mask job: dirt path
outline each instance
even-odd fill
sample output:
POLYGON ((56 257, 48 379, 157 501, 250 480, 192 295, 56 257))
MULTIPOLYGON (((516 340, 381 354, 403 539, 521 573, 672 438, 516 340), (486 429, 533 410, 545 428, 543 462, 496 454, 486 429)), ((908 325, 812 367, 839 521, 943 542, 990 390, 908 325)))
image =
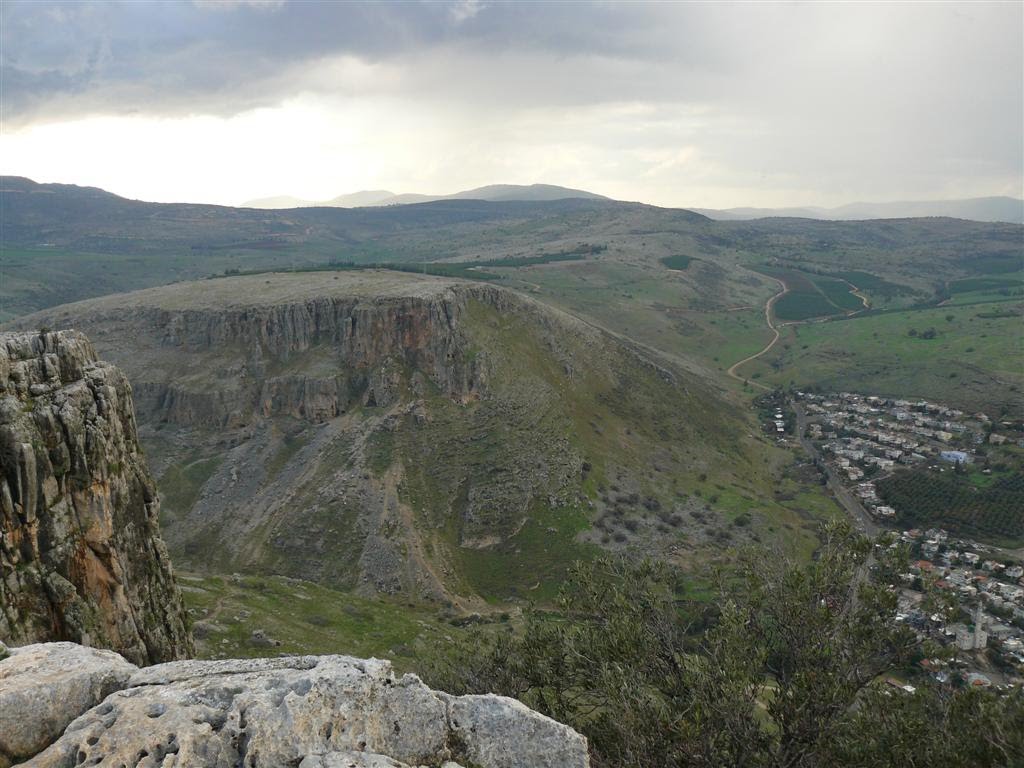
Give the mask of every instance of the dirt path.
MULTIPOLYGON (((209 611, 207 615, 203 616, 201 620, 211 623, 216 623, 216 622, 224 608, 224 604, 228 596, 226 594, 222 594, 217 599, 213 607, 209 611)), ((225 576, 225 579, 230 578, 225 576)))
MULTIPOLYGON (((772 339, 762 350, 735 363, 727 370, 728 375, 735 379, 742 381, 747 381, 736 372, 739 367, 769 352, 779 340, 780 334, 772 319, 772 309, 776 301, 788 292, 788 289, 783 281, 777 278, 772 278, 779 284, 781 290, 768 299, 765 305, 765 319, 768 327, 774 335, 772 339)), ((769 390, 769 387, 750 380, 750 383, 764 390, 769 390)))

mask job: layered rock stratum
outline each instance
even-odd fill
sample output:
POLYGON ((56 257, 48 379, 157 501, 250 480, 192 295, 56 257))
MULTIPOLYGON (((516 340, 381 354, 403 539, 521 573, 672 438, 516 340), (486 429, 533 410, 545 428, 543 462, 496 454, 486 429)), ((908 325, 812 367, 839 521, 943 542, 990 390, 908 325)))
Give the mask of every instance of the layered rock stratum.
POLYGON ((398 400, 397 384, 403 373, 417 372, 422 381, 455 398, 471 398, 480 389, 479 366, 466 356, 468 342, 462 317, 471 298, 509 301, 509 293, 475 283, 389 272, 357 272, 254 275, 178 284, 69 305, 18 322, 22 326, 43 321, 51 327, 75 327, 86 331, 91 339, 129 373, 135 387, 136 404, 143 421, 228 429, 249 425, 263 417, 283 415, 319 424, 358 405, 386 406, 398 400))
POLYGON ((114 654, 62 643, 17 647, 0 665, 0 767, 20 759, 33 768, 70 768, 77 766, 248 768, 414 768, 588 768, 587 740, 571 729, 528 709, 517 701, 493 695, 453 696, 430 689, 414 675, 395 676, 388 661, 337 656, 305 656, 247 660, 179 661, 138 669, 114 654))
POLYGON ((158 532, 159 500, 138 441, 131 388, 125 375, 117 367, 98 360, 89 340, 79 332, 0 333, 0 639, 14 645, 43 640, 66 640, 115 650, 139 664, 171 660, 191 653, 192 645, 166 548, 158 532))

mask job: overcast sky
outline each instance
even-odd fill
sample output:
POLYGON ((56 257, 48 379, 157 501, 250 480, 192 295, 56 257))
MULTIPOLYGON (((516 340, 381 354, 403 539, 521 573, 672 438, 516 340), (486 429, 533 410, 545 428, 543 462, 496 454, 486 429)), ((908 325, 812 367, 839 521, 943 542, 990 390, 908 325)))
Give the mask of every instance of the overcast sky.
POLYGON ((318 200, 361 189, 445 193, 492 183, 554 183, 661 205, 707 207, 796 205, 1022 194, 1024 149, 1024 3, 597 3, 414 2, 374 4, 255 1, 46 3, 4 0, 0 7, 2 50, 0 173, 97 186, 143 200, 233 203, 282 193, 318 200))

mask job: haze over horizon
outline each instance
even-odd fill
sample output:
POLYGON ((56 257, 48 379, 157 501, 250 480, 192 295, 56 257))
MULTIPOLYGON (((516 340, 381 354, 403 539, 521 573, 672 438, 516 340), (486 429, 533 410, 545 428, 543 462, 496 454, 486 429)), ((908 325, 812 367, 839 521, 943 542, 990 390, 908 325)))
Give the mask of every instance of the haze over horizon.
POLYGON ((45 181, 97 186, 133 199, 239 204, 249 199, 287 195, 319 201, 365 188, 443 195, 490 184, 555 184, 662 206, 703 208, 836 206, 858 201, 935 200, 1022 194, 1024 158, 1024 6, 1018 3, 855 5, 544 4, 527 6, 472 1, 443 4, 327 4, 240 1, 153 4, 5 2, 0 10, 2 42, 0 172, 45 181))

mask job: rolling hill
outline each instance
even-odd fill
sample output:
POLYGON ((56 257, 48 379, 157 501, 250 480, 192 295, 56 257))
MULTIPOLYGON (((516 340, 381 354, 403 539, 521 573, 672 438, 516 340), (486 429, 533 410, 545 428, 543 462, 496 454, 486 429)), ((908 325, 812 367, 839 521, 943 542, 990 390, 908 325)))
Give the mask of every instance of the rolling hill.
POLYGON ((1024 200, 1005 196, 952 200, 906 201, 875 203, 858 202, 832 208, 812 207, 764 208, 692 209, 715 220, 746 220, 770 217, 805 218, 824 220, 857 220, 932 217, 947 217, 986 222, 1024 223, 1024 200))
MULTIPOLYGON (((730 365, 766 345, 763 306, 778 284, 756 270, 762 267, 821 276, 815 281, 839 287, 844 280, 858 287, 874 312, 934 306, 944 301, 1005 301, 1015 297, 1024 263, 1024 227, 941 217, 827 222, 804 218, 715 221, 689 211, 596 199, 529 201, 445 200, 427 203, 364 208, 307 208, 278 211, 132 201, 99 190, 7 177, 0 180, 0 322, 70 301, 219 275, 268 271, 348 270, 361 265, 392 265, 512 287, 653 349, 689 369, 724 374, 730 365), (688 265, 669 270, 667 263, 688 265)), ((802 364, 798 355, 773 359, 772 380, 808 386, 860 386, 863 363, 819 376, 822 366, 802 364)), ((980 387, 961 403, 1006 402, 1009 382, 968 336, 955 342, 970 349, 980 387)), ((965 391, 938 360, 939 378, 929 379, 928 396, 954 403, 965 391)), ((921 397, 917 377, 892 377, 892 394, 921 397)), ((931 351, 917 364, 929 366, 931 351)))
POLYGON ((309 207, 342 207, 346 208, 401 205, 449 200, 524 201, 550 201, 574 198, 608 200, 603 196, 582 190, 544 184, 526 185, 490 185, 446 195, 437 195, 410 193, 397 194, 384 190, 370 190, 341 195, 326 201, 310 201, 288 196, 273 197, 250 200, 241 205, 246 208, 279 209, 309 207))

